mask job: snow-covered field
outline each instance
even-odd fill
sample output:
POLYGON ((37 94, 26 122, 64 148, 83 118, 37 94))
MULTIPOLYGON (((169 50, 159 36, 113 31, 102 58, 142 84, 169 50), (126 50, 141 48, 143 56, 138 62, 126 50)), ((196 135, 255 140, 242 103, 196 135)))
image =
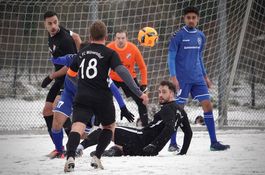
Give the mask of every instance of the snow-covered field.
MULTIPOLYGON (((195 132, 187 155, 183 156, 177 156, 171 153, 167 152, 167 145, 157 157, 134 157, 102 158, 104 170, 96 170, 90 167, 90 160, 89 153, 96 148, 92 147, 84 151, 83 157, 76 159, 76 165, 75 172, 69 174, 81 175, 92 174, 118 174, 123 175, 150 174, 154 175, 167 174, 174 174, 183 175, 188 174, 217 175, 221 174, 238 175, 248 175, 252 174, 265 175, 265 132, 258 130, 237 130, 223 131, 219 130, 217 133, 219 140, 231 145, 231 149, 227 151, 217 152, 213 152, 209 151, 209 138, 207 132, 195 132)), ((65 160, 59 159, 51 160, 43 156, 53 149, 50 139, 48 135, 0 135, 0 151, 1 157, 0 170, 0 174, 7 175, 13 175, 17 174, 22 175, 26 174, 30 175, 41 174, 46 175, 65 174, 63 171, 65 160)), ((183 137, 182 132, 179 132, 178 137, 179 145, 183 137)), ((66 144, 66 137, 64 141, 66 144)))

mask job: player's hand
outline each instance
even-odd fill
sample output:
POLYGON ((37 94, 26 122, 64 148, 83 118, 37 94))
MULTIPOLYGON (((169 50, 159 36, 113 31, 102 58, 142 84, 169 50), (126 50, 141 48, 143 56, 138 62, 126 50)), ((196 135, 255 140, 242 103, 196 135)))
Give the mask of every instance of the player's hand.
POLYGON ((121 120, 122 120, 124 116, 129 122, 133 122, 134 121, 134 117, 136 117, 129 111, 128 110, 126 106, 125 106, 121 108, 121 120))
POLYGON ((158 152, 156 150, 156 146, 152 144, 151 144, 147 145, 147 146, 143 148, 143 153, 144 151, 145 155, 150 156, 154 156, 158 154, 158 152))
POLYGON ((148 89, 147 86, 148 85, 142 85, 141 84, 140 89, 143 93, 146 93, 148 89))
POLYGON ((209 78, 207 77, 209 76, 205 76, 204 78, 207 86, 209 89, 212 88, 213 84, 209 78))
POLYGON ((50 78, 50 75, 48 75, 42 82, 41 87, 43 88, 45 88, 54 80, 50 78))
POLYGON ((149 100, 148 96, 146 96, 148 95, 144 93, 139 97, 143 100, 143 104, 146 105, 148 104, 149 100))

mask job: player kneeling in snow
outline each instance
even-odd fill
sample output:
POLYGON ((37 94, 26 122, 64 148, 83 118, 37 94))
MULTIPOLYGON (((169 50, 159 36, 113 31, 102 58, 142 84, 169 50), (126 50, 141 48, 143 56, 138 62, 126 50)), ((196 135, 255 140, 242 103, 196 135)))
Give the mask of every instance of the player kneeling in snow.
MULTIPOLYGON (((159 88, 159 102, 162 108, 154 116, 154 120, 145 127, 141 129, 137 129, 128 127, 122 127, 120 126, 115 128, 114 137, 113 141, 116 145, 107 150, 101 156, 120 156, 124 155, 137 156, 153 156, 157 155, 163 148, 169 140, 173 132, 180 126, 180 127, 184 133, 184 138, 183 145, 181 151, 177 154, 182 155, 186 154, 189 147, 192 136, 192 131, 186 113, 183 109, 179 108, 175 101, 175 96, 176 88, 171 82, 167 81, 161 81, 159 88)), ((84 140, 78 148, 80 149, 97 144, 97 137, 101 131, 98 129, 90 134, 85 141, 84 140)), ((93 152, 91 154, 93 157, 93 152)))

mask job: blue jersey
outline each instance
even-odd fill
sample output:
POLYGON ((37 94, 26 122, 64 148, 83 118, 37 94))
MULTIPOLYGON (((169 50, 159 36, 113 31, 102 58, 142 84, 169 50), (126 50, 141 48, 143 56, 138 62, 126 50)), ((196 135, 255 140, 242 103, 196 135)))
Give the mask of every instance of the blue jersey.
POLYGON ((203 50, 206 38, 202 31, 195 28, 189 28, 185 26, 172 36, 169 46, 168 63, 170 74, 171 77, 176 75, 177 80, 184 83, 191 83, 200 82, 204 81, 204 76, 206 76, 206 72, 203 63, 203 57, 202 59, 203 50))
MULTIPOLYGON (((52 64, 64 65, 68 67, 70 67, 70 66, 72 63, 76 54, 69 54, 64 56, 55 58, 51 58, 51 61, 54 63, 52 64)), ((124 101, 119 92, 119 90, 115 84, 114 84, 110 78, 106 81, 108 81, 108 85, 117 102, 118 102, 120 108, 124 107, 125 105, 124 101)), ((70 92, 75 95, 76 91, 76 87, 73 83, 73 82, 68 79, 68 76, 65 77, 64 87, 70 92)))

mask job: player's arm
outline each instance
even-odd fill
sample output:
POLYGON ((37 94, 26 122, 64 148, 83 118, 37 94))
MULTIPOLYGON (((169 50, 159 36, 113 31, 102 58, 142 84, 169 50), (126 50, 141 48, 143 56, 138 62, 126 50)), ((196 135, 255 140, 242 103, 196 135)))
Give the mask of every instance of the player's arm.
POLYGON ((52 57, 51 60, 53 64, 64 65, 68 67, 70 67, 71 63, 72 63, 74 58, 76 54, 67 54, 67 55, 55 58, 56 57, 52 57))
POLYGON ((46 77, 45 78, 42 82, 41 85, 42 88, 46 88, 53 80, 54 79, 65 75, 68 69, 68 68, 69 67, 65 66, 63 67, 59 70, 55 72, 54 72, 46 77))
POLYGON ((179 89, 179 85, 178 81, 176 77, 176 58, 177 54, 180 41, 180 37, 178 33, 177 33, 173 35, 170 42, 168 52, 168 56, 167 60, 170 76, 172 81, 175 86, 176 86, 177 90, 179 89))
POLYGON ((114 50, 112 54, 111 64, 111 68, 121 77, 124 82, 129 88, 133 93, 143 100, 143 104, 144 102, 145 106, 148 102, 148 96, 142 92, 136 84, 126 67, 122 65, 118 55, 114 50))
POLYGON ((170 138, 174 131, 175 123, 175 114, 174 110, 167 106, 164 106, 161 110, 161 115, 165 126, 164 127, 160 134, 147 146, 143 149, 144 153, 146 153, 146 155, 157 155, 159 151, 163 149, 163 148, 166 144, 170 138))
POLYGON ((72 63, 69 68, 67 72, 67 75, 66 75, 71 82, 76 85, 77 85, 78 76, 77 78, 79 66, 78 61, 79 57, 77 54, 74 58, 72 63))
POLYGON ((147 90, 147 67, 144 61, 144 59, 141 53, 137 47, 135 46, 136 57, 135 61, 136 59, 136 64, 138 65, 141 77, 141 84, 140 89, 144 92, 148 91, 147 90))
POLYGON ((134 120, 134 115, 128 110, 120 93, 118 88, 117 87, 112 81, 111 79, 110 81, 110 89, 112 93, 119 105, 121 112, 121 120, 122 120, 124 116, 129 122, 133 122, 134 120))
POLYGON ((210 87, 211 89, 212 83, 208 77, 206 71, 203 61, 203 50, 205 46, 206 40, 206 38, 204 34, 202 32, 202 42, 200 50, 200 55, 199 53, 200 57, 200 63, 202 71, 202 73, 204 77, 206 83, 209 89, 210 87))
POLYGON ((182 148, 181 146, 181 150, 178 155, 185 155, 187 152, 189 148, 193 133, 192 132, 189 121, 187 115, 185 111, 181 109, 181 113, 182 117, 181 116, 177 123, 177 128, 179 125, 184 134, 183 143, 182 148))
POLYGON ((80 46, 82 41, 79 35, 80 34, 78 34, 74 32, 70 31, 70 35, 71 35, 74 41, 78 51, 80 50, 80 46))

